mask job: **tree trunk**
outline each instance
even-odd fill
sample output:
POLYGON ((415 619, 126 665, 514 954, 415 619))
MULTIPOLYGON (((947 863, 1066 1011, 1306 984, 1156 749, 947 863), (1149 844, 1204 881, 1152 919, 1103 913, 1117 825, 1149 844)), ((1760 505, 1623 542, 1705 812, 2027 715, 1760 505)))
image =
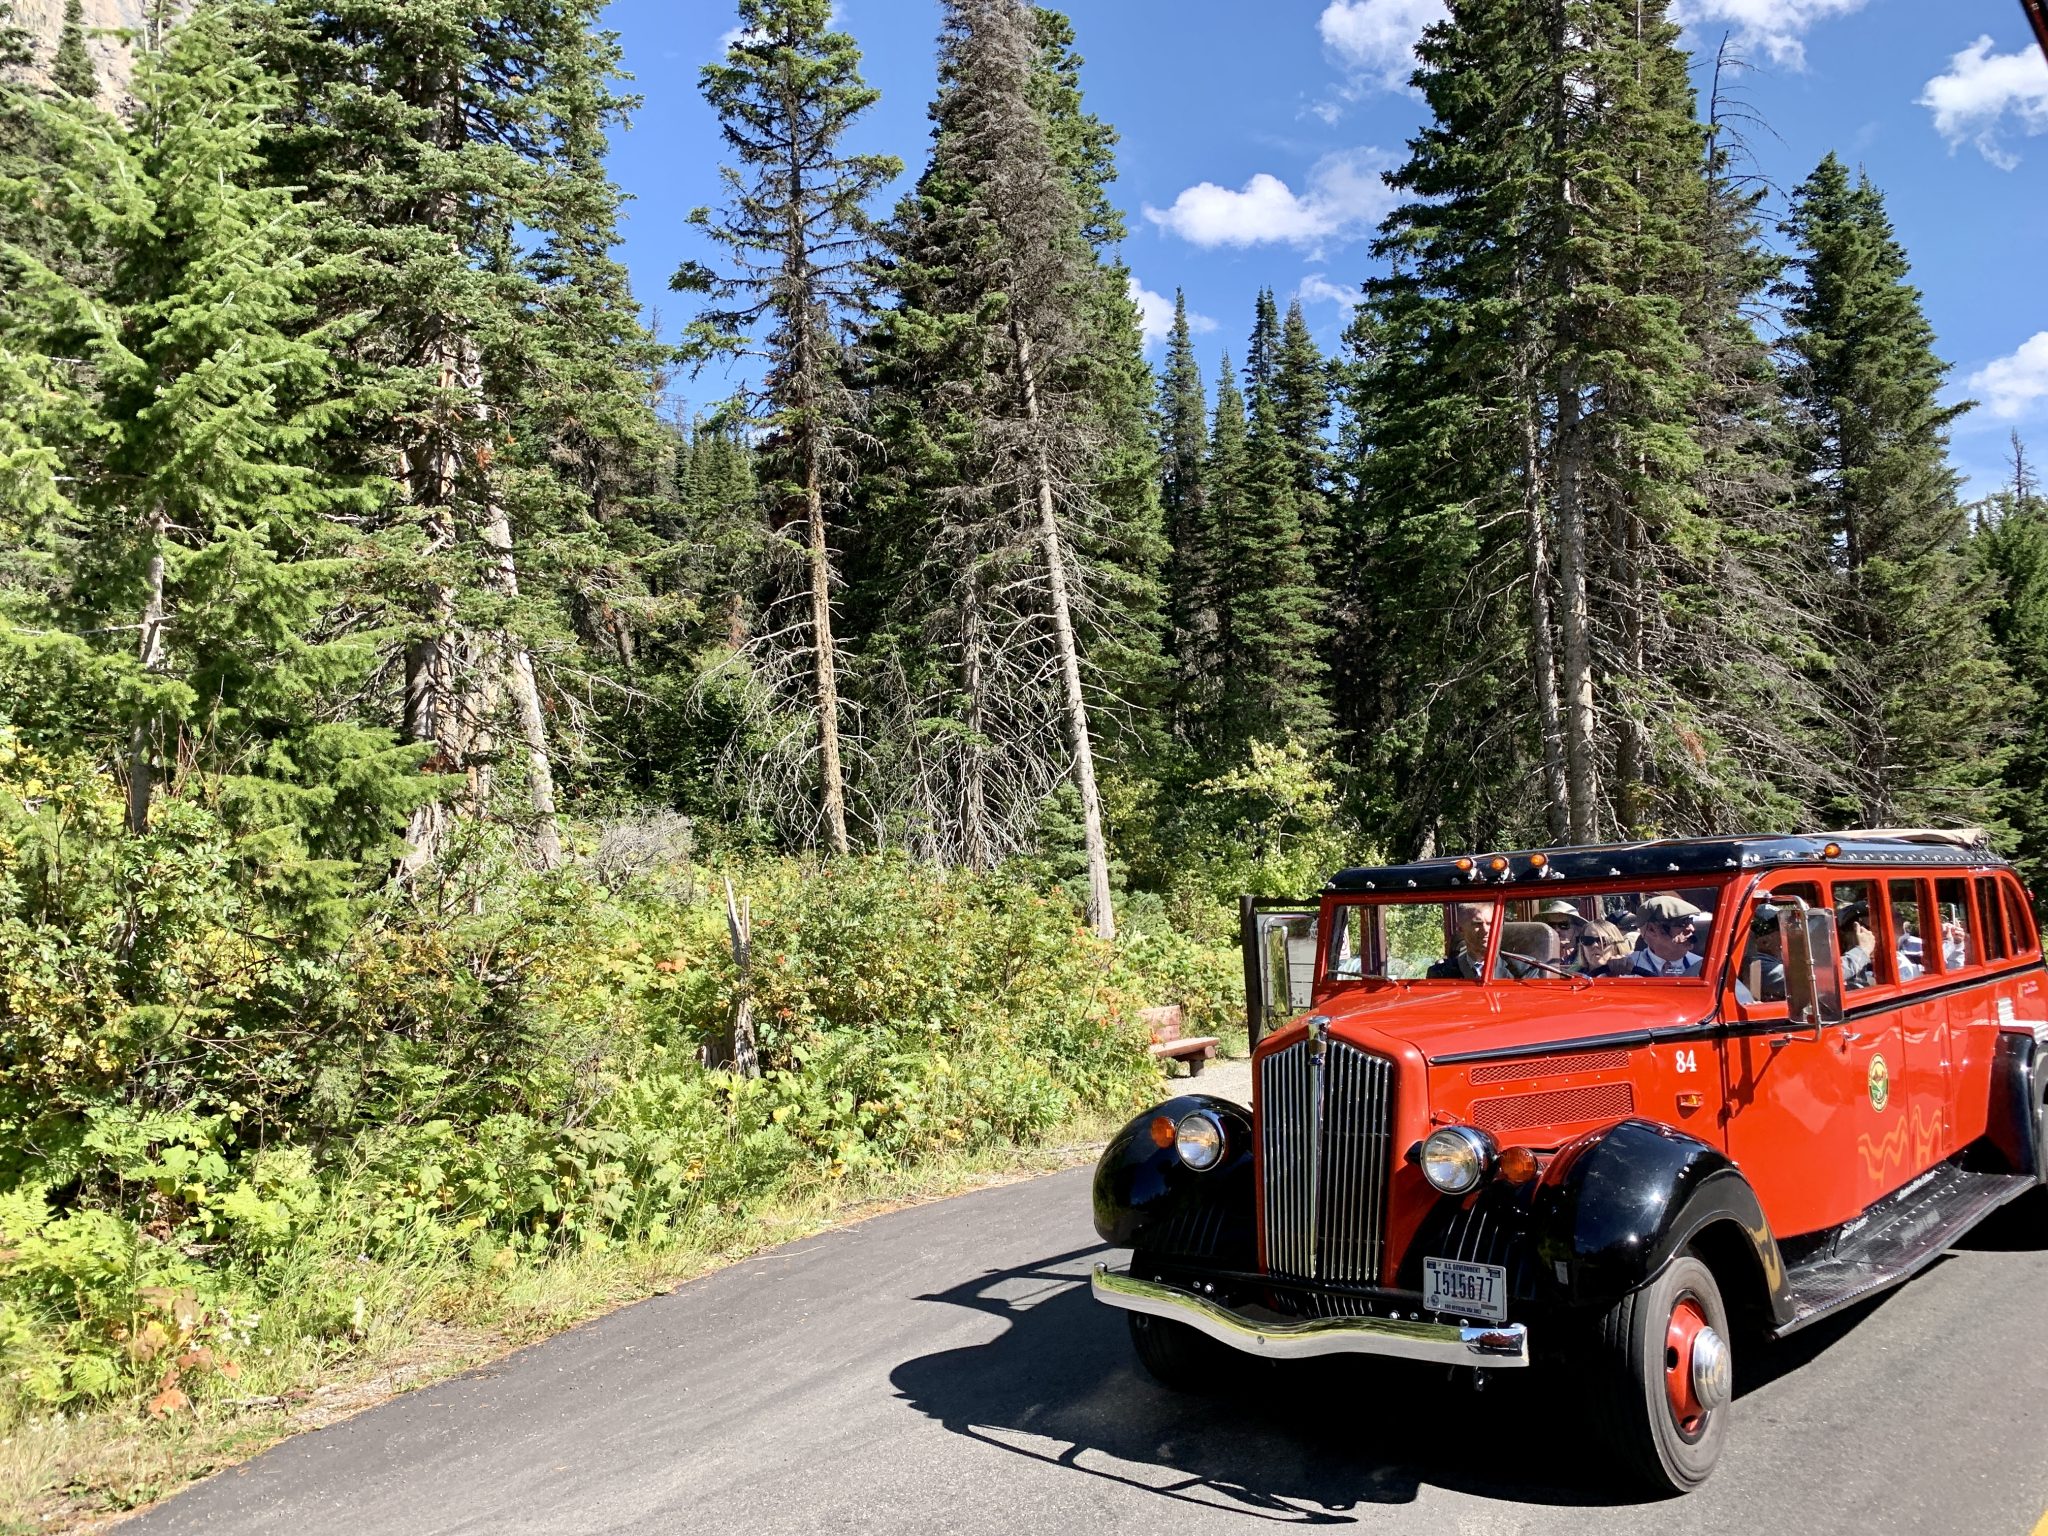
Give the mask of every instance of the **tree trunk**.
POLYGON ((1576 845, 1594 842, 1597 836, 1597 772, 1594 753, 1594 697, 1587 583, 1587 544, 1581 458, 1583 450, 1579 388, 1574 370, 1567 366, 1559 385, 1556 433, 1557 524, 1560 561, 1563 652, 1563 702, 1565 718, 1565 756, 1569 840, 1576 845))
MULTIPOLYGON (((428 631, 407 646, 403 730, 406 740, 435 745, 427 766, 442 773, 459 772, 468 780, 466 797, 474 807, 484 798, 473 713, 463 696, 463 638, 454 622, 458 591, 450 582, 438 581, 427 591, 428 631)), ((458 541, 455 499, 460 470, 459 452, 451 426, 444 422, 403 457, 403 475, 412 504, 424 510, 425 562, 444 558, 458 541)), ((407 828, 408 850, 399 863, 399 876, 410 878, 434 863, 444 849, 455 819, 451 806, 438 798, 414 810, 407 828)), ((455 388, 460 360, 445 339, 434 347, 439 356, 438 386, 444 393, 455 388)))
POLYGON ((1526 391, 1522 407, 1523 451, 1523 499, 1531 584, 1530 629, 1530 663, 1537 693, 1542 744, 1542 768, 1546 823, 1552 844, 1564 844, 1570 832, 1564 763, 1563 728, 1559 701, 1551 593, 1551 565, 1546 517, 1547 511, 1536 402, 1526 391))
POLYGON ((730 1060, 733 1070, 742 1077, 757 1078, 761 1075, 756 1034, 753 1023, 753 1001, 751 993, 751 898, 736 898, 730 879, 726 883, 726 907, 730 943, 737 973, 737 986, 732 1023, 730 1060))
POLYGON ((1613 515, 1611 584, 1618 613, 1620 641, 1618 670, 1625 681, 1614 719, 1617 736, 1613 793, 1619 834, 1625 838, 1641 835, 1648 809, 1643 787, 1648 755, 1646 734, 1641 714, 1648 663, 1644 619, 1644 585, 1642 563, 1647 554, 1640 521, 1625 501, 1619 501, 1613 515))
POLYGON ((988 828, 986 785, 984 648, 987 642, 982 607, 980 570, 970 553, 966 568, 963 597, 963 688, 969 737, 961 773, 962 860, 968 867, 983 870, 993 868, 996 859, 988 828))
MULTIPOLYGON (((164 545, 167 534, 167 514, 159 503, 146 518, 145 527, 150 539, 150 555, 146 570, 146 596, 140 625, 139 658, 142 671, 148 675, 162 668, 164 648, 166 566, 164 545)), ((157 719, 145 714, 134 725, 130 747, 127 825, 130 832, 138 835, 147 831, 154 786, 151 735, 157 719)))
POLYGON ((820 482, 819 456, 814 423, 806 428, 805 492, 808 527, 808 558, 816 699, 819 721, 821 797, 829 842, 834 854, 845 855, 849 851, 839 737, 839 711, 830 588, 831 573, 820 482))
POLYGON ((1074 777, 1081 799, 1089 885, 1087 915, 1094 932, 1103 939, 1115 938, 1115 919, 1109 884, 1107 858, 1085 698, 1070 610, 1065 562, 1059 533, 1053 483, 1041 433, 1042 424, 1030 340, 1014 317, 1010 326, 1027 420, 1033 434, 1033 463, 1041 553, 1047 568, 1050 604, 1064 690, 1068 727, 1074 759, 1074 777))

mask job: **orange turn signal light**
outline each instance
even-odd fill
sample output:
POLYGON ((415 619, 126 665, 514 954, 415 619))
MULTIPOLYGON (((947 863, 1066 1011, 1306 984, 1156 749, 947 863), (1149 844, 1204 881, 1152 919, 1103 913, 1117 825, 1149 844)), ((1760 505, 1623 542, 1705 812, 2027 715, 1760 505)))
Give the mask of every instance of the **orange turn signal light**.
POLYGON ((1694 1091, 1677 1094, 1676 1100, 1678 1107, 1683 1110, 1690 1111, 1703 1107, 1705 1101, 1703 1093, 1694 1091))
POLYGON ((1502 1179, 1512 1184, 1522 1184, 1534 1180, 1539 1170, 1536 1155, 1531 1149, 1521 1146, 1513 1146, 1502 1149, 1498 1154, 1496 1161, 1497 1172, 1502 1179))
POLYGON ((1150 1123, 1149 1130, 1150 1138, 1159 1149, 1171 1148, 1175 1144, 1177 1130, 1175 1121, 1169 1117, 1161 1115, 1154 1118, 1150 1123))

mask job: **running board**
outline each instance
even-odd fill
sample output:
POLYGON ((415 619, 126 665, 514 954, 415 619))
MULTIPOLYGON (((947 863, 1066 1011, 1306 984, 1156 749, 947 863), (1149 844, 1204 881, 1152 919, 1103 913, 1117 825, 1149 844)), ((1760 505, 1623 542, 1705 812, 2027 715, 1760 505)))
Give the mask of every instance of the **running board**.
POLYGON ((1937 1166, 1840 1229, 1816 1254, 1786 1268, 1786 1298, 1791 1304, 1790 1320, 1774 1329, 1777 1336, 1787 1335, 1835 1311, 1903 1282, 1934 1261, 1993 1211, 2038 1185, 2032 1175, 1974 1171, 1952 1162, 1937 1166))

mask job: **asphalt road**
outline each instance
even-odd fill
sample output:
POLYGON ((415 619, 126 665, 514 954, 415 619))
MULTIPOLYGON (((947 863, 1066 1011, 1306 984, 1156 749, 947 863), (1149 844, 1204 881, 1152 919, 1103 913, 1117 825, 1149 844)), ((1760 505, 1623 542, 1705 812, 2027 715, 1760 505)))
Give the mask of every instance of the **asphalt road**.
POLYGON ((771 1253, 270 1451, 137 1519, 123 1533, 289 1533, 930 1532, 961 1536, 1079 1531, 1242 1532, 1305 1524, 1425 1533, 1917 1532, 2028 1536, 2048 1506, 2048 1253, 2011 1228, 1954 1253, 1901 1291, 1740 1362, 1736 1418, 1722 1466, 1702 1493, 1658 1504, 1616 1503, 1568 1418, 1534 1378, 1507 1376, 1477 1395, 1424 1368, 1347 1362, 1255 1370, 1227 1396, 1208 1400, 1170 1395, 1139 1373, 1120 1317, 1089 1299, 1084 1276, 1101 1255, 1087 1216, 1087 1170, 1077 1170, 889 1215, 771 1253))

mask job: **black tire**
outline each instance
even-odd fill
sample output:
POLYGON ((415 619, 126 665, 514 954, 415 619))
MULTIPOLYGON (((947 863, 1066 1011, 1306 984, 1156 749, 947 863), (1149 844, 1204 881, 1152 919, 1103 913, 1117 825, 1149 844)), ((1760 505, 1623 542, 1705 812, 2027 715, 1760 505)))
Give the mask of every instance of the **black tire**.
MULTIPOLYGON (((1655 1281, 1621 1299, 1601 1316, 1594 1337, 1589 1385, 1593 1393, 1594 1421, 1624 1479, 1641 1490, 1659 1495, 1692 1491, 1707 1480, 1725 1443, 1729 1406, 1725 1398, 1682 1424, 1667 1388, 1667 1366, 1675 1363, 1666 1338, 1681 1304, 1695 1308, 1727 1350, 1731 1345, 1727 1310, 1711 1270, 1688 1250, 1671 1264, 1655 1281)), ((1732 1379, 1732 1355, 1722 1390, 1732 1379)))
POLYGON ((2048 1086, 2044 1086, 2042 1080, 2044 1074, 2036 1072, 2035 1137, 2035 1170, 2038 1184, 2048 1185, 2048 1086))
POLYGON ((1138 1312, 1126 1313, 1135 1351, 1148 1373, 1163 1386, 1180 1392, 1205 1393, 1217 1389, 1232 1362, 1232 1350, 1182 1322, 1138 1312))

